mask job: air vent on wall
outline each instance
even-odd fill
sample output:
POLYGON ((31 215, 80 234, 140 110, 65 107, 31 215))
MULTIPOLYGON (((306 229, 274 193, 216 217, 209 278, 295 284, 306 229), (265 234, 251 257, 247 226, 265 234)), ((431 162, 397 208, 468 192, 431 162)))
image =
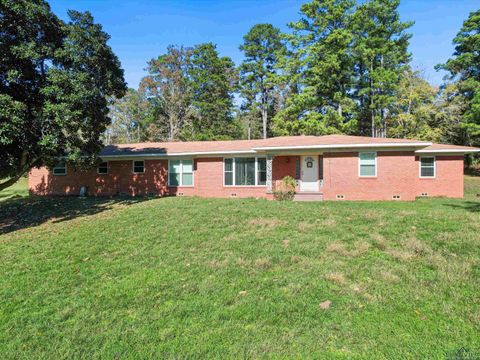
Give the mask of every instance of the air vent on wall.
POLYGON ((424 192, 422 192, 421 195, 423 197, 428 197, 428 193, 424 192))
POLYGON ((176 194, 178 195, 176 196, 184 196, 184 193, 180 192, 176 194))
POLYGON ((344 195, 340 194, 337 194, 336 197, 336 199, 344 199, 345 198, 344 195))
POLYGON ((237 197, 237 194, 235 193, 231 193, 230 196, 233 197, 237 197))
POLYGON ((401 199, 401 196, 399 195, 393 195, 392 198, 393 200, 397 200, 401 199))

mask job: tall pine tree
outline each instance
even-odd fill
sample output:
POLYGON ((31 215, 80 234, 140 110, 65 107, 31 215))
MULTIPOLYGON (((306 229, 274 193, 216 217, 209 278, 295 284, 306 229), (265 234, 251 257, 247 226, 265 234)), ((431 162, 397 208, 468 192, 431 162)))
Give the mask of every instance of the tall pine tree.
POLYGON ((195 110, 195 116, 191 128, 184 131, 183 138, 188 139, 205 140, 226 139, 238 136, 239 129, 233 119, 233 92, 235 91, 237 83, 237 76, 235 66, 232 60, 228 57, 220 57, 215 45, 211 43, 206 43, 195 46, 192 51, 189 58, 188 75, 190 87, 192 91, 192 104, 195 110))
POLYGON ((245 59, 240 66, 241 86, 241 92, 246 101, 244 105, 250 109, 250 115, 255 114, 259 110, 261 117, 263 138, 267 138, 268 134, 268 123, 269 113, 272 114, 274 107, 274 93, 277 75, 277 63, 280 56, 284 53, 285 47, 281 38, 280 30, 274 27, 270 24, 256 24, 244 37, 244 43, 238 48, 245 53, 245 59))
POLYGON ((354 4, 354 0, 315 0, 301 6, 302 19, 289 25, 293 30, 293 34, 288 36, 292 54, 286 64, 286 68, 296 71, 290 75, 297 80, 298 93, 293 93, 287 102, 285 110, 281 111, 275 120, 275 129, 279 134, 292 133, 306 133, 320 135, 330 133, 355 131, 355 123, 352 119, 353 103, 349 96, 352 81, 353 67, 351 52, 351 46, 353 39, 351 28, 351 18, 354 4))
POLYGON ((453 41, 455 48, 454 57, 448 60, 446 64, 437 66, 437 69, 444 69, 450 72, 450 80, 455 81, 457 92, 453 95, 459 98, 464 104, 464 108, 462 112, 462 121, 459 130, 462 133, 459 140, 463 144, 480 146, 480 10, 478 10, 469 14, 469 18, 464 22, 462 27, 453 41))
POLYGON ((400 80, 410 60, 408 49, 409 40, 411 36, 405 30, 412 26, 413 22, 402 22, 398 12, 399 0, 370 0, 357 7, 353 18, 355 75, 356 81, 354 94, 359 106, 358 118, 360 123, 360 134, 365 135, 370 135, 374 137, 387 137, 387 120, 395 103, 400 80))

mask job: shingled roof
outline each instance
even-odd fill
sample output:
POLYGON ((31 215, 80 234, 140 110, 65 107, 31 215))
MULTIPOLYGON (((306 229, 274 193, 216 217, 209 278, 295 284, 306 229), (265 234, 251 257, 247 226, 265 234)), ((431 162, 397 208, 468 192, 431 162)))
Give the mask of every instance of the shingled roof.
POLYGON ((407 147, 422 150, 447 150, 469 152, 480 151, 480 149, 450 145, 431 144, 431 142, 407 139, 380 138, 340 135, 328 135, 324 136, 296 136, 274 137, 266 139, 248 140, 213 141, 171 142, 153 142, 126 144, 108 145, 101 151, 100 156, 106 158, 141 156, 193 155, 222 154, 232 153, 243 154, 262 152, 274 150, 317 149, 381 148, 388 148, 407 147))

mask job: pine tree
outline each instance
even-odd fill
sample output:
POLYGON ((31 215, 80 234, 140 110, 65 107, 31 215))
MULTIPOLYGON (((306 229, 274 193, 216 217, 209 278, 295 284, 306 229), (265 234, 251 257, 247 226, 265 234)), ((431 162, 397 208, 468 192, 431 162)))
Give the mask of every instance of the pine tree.
POLYGON ((195 115, 194 120, 190 129, 185 129, 183 136, 184 139, 208 140, 221 139, 226 139, 238 136, 239 129, 233 119, 233 93, 237 85, 237 76, 235 66, 232 60, 228 57, 220 57, 215 45, 211 43, 204 43, 194 47, 189 57, 188 74, 189 83, 192 90, 192 104, 195 111, 195 115))
POLYGON ((287 101, 285 109, 280 112, 275 120, 275 128, 278 134, 295 133, 323 134, 339 132, 350 132, 357 127, 352 119, 353 104, 349 95, 353 78, 353 63, 351 53, 351 46, 353 39, 351 28, 351 18, 354 4, 354 0, 315 0, 301 6, 302 19, 289 25, 293 29, 293 33, 288 37, 291 51, 291 55, 285 65, 297 84, 291 87, 296 89, 287 101))
POLYGON ((246 101, 243 107, 247 106, 253 116, 259 109, 261 116, 263 138, 267 138, 268 134, 268 121, 269 115, 273 115, 274 106, 273 105, 277 71, 277 63, 279 58, 285 50, 281 37, 280 30, 274 27, 270 24, 257 24, 251 28, 249 32, 244 36, 244 43, 238 48, 245 53, 245 59, 240 66, 240 74, 241 78, 240 87, 241 93, 246 101))
POLYGON ((438 65, 436 69, 444 69, 450 72, 450 80, 456 82, 456 88, 458 91, 453 95, 460 98, 465 105, 462 115, 462 121, 460 125, 459 132, 464 134, 459 141, 463 144, 470 145, 480 145, 480 10, 470 13, 469 18, 464 22, 462 27, 453 41, 455 48, 454 57, 448 60, 446 64, 438 65))
POLYGON ((414 24, 410 22, 401 22, 398 10, 399 0, 370 0, 357 7, 353 19, 354 44, 353 49, 355 65, 355 97, 359 107, 358 117, 360 122, 360 133, 364 135, 370 135, 374 137, 387 137, 387 120, 392 107, 395 103, 400 79, 410 60, 410 55, 408 51, 408 46, 411 35, 404 31, 414 24))

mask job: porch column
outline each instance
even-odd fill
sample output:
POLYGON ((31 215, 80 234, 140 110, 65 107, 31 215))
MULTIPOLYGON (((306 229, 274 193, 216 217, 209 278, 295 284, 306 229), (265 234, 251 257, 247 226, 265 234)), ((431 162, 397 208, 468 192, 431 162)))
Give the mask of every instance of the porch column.
POLYGON ((272 193, 273 191, 273 178, 272 174, 273 162, 273 156, 271 155, 267 155, 266 160, 266 181, 267 193, 272 193))

